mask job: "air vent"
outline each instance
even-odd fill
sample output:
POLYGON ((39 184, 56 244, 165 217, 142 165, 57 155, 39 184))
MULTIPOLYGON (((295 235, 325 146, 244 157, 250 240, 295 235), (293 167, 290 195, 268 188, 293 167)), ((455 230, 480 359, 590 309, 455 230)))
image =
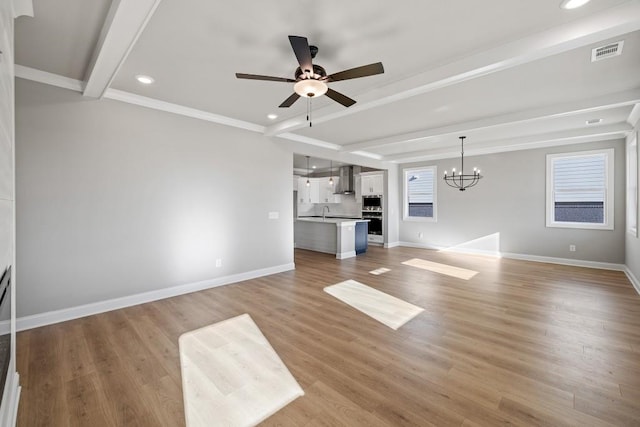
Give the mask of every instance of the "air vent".
POLYGON ((622 52, 624 41, 620 41, 603 46, 592 49, 591 61, 593 62, 601 60, 620 55, 622 52))

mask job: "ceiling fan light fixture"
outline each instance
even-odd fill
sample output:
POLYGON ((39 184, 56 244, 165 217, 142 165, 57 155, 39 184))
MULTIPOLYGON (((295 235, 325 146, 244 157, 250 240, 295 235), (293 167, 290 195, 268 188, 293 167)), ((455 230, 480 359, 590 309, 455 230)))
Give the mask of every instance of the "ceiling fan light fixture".
POLYGON ((323 82, 318 80, 312 79, 304 79, 299 81, 294 84, 294 91, 300 96, 309 98, 314 97, 318 97, 323 95, 328 91, 328 86, 323 82))
POLYGON ((568 10, 575 9, 583 6, 589 2, 591 0, 563 0, 560 5, 560 8, 568 10))

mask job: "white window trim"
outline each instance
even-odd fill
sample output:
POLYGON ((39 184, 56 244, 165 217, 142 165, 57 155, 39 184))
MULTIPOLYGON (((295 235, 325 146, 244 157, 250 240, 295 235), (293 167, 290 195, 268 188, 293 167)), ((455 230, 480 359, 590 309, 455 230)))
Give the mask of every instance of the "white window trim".
POLYGON ((563 153, 547 154, 546 175, 546 226, 556 228, 596 229, 601 230, 614 230, 614 148, 608 149, 563 153), (600 154, 606 154, 607 158, 605 166, 605 172, 607 183, 605 193, 605 201, 604 224, 569 222, 560 222, 554 220, 553 175, 553 160, 557 158, 568 157, 579 157, 600 154))
POLYGON ((638 145, 638 137, 637 132, 633 132, 627 139, 626 146, 626 152, 627 166, 626 170, 627 192, 627 201, 626 218, 627 232, 634 237, 638 237, 638 224, 640 220, 639 209, 639 192, 638 188, 640 183, 638 179, 640 175, 638 171, 640 164, 638 145), (629 189, 632 179, 635 179, 635 206, 632 206, 629 189), (631 156, 635 156, 635 173, 632 173, 630 160, 631 156), (635 221, 630 221, 631 217, 635 215, 635 221))
POLYGON ((403 221, 428 222, 437 222, 437 193, 438 183, 437 166, 431 166, 418 167, 403 169, 403 221), (407 183, 408 175, 417 171, 429 170, 433 170, 434 182, 433 205, 433 217, 417 217, 408 215, 408 188, 407 183))

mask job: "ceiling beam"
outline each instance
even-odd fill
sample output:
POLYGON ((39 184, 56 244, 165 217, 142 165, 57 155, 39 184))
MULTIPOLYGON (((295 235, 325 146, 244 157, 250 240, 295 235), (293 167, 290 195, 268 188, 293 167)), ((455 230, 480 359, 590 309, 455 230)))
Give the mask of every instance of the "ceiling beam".
POLYGON ((83 94, 88 97, 101 98, 111 83, 158 6, 161 0, 113 0, 112 4, 104 24, 85 77, 86 84, 83 94))
POLYGON ((12 0, 12 17, 17 18, 21 16, 28 16, 33 17, 34 15, 33 8, 33 4, 32 0, 12 0))
POLYGON ((594 112, 619 107, 628 106, 640 103, 640 89, 636 90, 621 92, 574 102, 566 103, 496 116, 434 128, 428 129, 372 140, 343 145, 342 150, 351 152, 355 151, 368 150, 388 146, 401 146, 402 144, 422 141, 426 143, 434 139, 498 127, 531 121, 544 120, 561 117, 565 117, 588 112, 594 112))
MULTIPOLYGON (((465 156, 482 155, 539 148, 624 138, 634 127, 625 122, 608 125, 596 126, 588 130, 582 129, 575 129, 501 140, 493 140, 469 144, 465 144, 465 156)), ((383 161, 398 163, 406 163, 460 157, 460 152, 457 142, 453 145, 429 150, 410 152, 393 155, 384 156, 383 161)))
MULTIPOLYGON (((362 95, 358 103, 349 108, 336 109, 333 105, 314 111, 314 123, 322 123, 447 87, 551 56, 589 45, 605 39, 619 36, 640 29, 640 1, 630 1, 597 14, 540 32, 489 50, 471 55, 445 65, 432 69, 413 77, 384 86, 362 95)), ((265 133, 270 136, 299 129, 307 124, 300 118, 293 118, 268 127, 265 133)))
POLYGON ((66 89, 72 90, 76 92, 83 92, 84 86, 84 82, 63 76, 24 66, 15 63, 14 69, 15 73, 15 77, 66 89))

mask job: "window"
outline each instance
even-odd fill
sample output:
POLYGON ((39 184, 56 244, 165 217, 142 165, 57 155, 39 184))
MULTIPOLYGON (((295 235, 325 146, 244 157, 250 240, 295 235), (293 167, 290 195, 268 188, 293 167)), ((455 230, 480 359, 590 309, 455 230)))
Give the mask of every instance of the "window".
POLYGON ((587 228, 592 229, 613 229, 613 207, 614 203, 613 172, 614 149, 547 155, 547 206, 546 223, 547 227, 587 228))
POLYGON ((435 180, 437 170, 434 166, 404 170, 403 199, 403 218, 406 220, 421 220, 436 221, 436 192, 437 186, 435 180))
POLYGON ((628 138, 627 143, 627 204, 627 216, 626 220, 627 224, 627 231, 634 236, 637 237, 638 223, 638 147, 637 134, 634 133, 632 137, 628 138))

